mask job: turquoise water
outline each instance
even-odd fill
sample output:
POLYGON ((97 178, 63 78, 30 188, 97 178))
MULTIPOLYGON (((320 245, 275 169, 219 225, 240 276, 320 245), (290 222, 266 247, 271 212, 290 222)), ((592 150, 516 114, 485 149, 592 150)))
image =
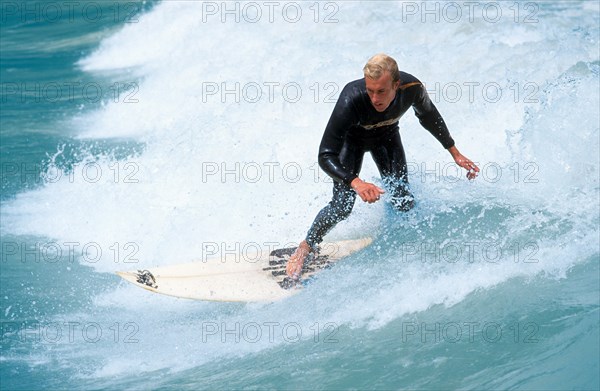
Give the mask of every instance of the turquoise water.
MULTIPOLYGON (((2 389, 580 389, 599 390, 599 109, 599 8, 597 2, 504 2, 500 3, 416 2, 137 2, 2 2, 0 58, 1 94, 1 301, 2 343, 0 375, 2 389), (215 249, 239 261, 247 247, 297 242, 329 197, 331 185, 315 165, 319 140, 338 93, 346 82, 357 78, 366 59, 380 50, 395 56, 402 68, 425 81, 459 148, 484 170, 472 184, 459 176, 447 154, 409 112, 400 124, 418 207, 403 217, 392 214, 384 203, 357 206, 351 218, 330 233, 331 240, 373 235, 375 244, 320 275, 305 291, 283 302, 267 304, 203 303, 154 295, 121 281, 113 272, 192 261, 215 249)), ((375 166, 366 158, 363 177, 378 182, 375 166)))

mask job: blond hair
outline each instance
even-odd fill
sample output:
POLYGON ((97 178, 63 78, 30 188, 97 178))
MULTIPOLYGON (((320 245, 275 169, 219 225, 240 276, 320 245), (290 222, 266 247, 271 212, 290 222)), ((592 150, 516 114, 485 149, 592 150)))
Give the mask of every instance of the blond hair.
POLYGON ((400 80, 400 72, 397 64, 395 60, 391 57, 383 53, 375 55, 371 57, 363 68, 364 76, 370 78, 374 80, 378 80, 382 76, 384 72, 389 72, 392 78, 392 82, 396 82, 400 80))

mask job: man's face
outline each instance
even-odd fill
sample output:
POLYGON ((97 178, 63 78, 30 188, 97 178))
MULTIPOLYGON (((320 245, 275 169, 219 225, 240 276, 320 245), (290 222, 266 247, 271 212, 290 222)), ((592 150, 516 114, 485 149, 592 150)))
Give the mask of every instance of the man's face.
POLYGON ((379 112, 385 111, 393 100, 396 94, 397 89, 400 81, 393 83, 389 72, 384 72, 380 78, 376 80, 366 77, 365 78, 367 92, 374 108, 379 112))

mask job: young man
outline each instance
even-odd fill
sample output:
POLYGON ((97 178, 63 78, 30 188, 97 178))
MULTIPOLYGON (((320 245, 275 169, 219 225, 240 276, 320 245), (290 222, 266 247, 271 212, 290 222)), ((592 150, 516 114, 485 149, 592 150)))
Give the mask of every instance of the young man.
POLYGON ((288 262, 286 269, 287 275, 295 280, 299 279, 305 259, 336 224, 350 215, 357 195, 365 202, 375 203, 385 191, 374 184, 362 180, 358 177, 365 152, 370 152, 382 178, 385 187, 390 193, 392 206, 399 211, 407 211, 413 207, 414 199, 408 188, 407 165, 399 132, 398 121, 412 105, 422 126, 432 134, 452 156, 457 165, 468 170, 467 179, 474 179, 479 171, 478 167, 458 151, 442 117, 430 99, 422 83, 412 75, 399 71, 395 60, 384 54, 378 54, 371 58, 363 68, 364 78, 348 83, 342 91, 327 125, 319 149, 319 165, 334 181, 333 196, 328 205, 319 212, 306 236, 288 262))

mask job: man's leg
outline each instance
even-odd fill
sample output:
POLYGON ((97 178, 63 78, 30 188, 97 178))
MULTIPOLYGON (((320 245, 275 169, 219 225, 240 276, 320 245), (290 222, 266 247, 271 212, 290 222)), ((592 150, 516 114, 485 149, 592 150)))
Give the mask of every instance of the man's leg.
POLYGON ((286 270, 289 276, 297 280, 301 276, 302 267, 309 254, 317 249, 318 244, 322 242, 323 238, 335 225, 349 216, 352 210, 356 197, 356 193, 348 185, 335 182, 334 185, 332 201, 319 212, 307 234, 306 239, 300 243, 298 248, 290 257, 286 270))
MULTIPOLYGON (((349 185, 342 183, 334 182, 332 200, 317 215, 311 227, 308 232, 305 240, 301 242, 297 250, 291 255, 286 270, 288 275, 295 279, 299 278, 302 268, 303 263, 310 252, 316 250, 317 246, 323 239, 323 238, 335 225, 349 216, 353 208, 356 198, 356 193, 349 185)), ((364 152, 361 148, 347 141, 340 154, 340 160, 343 165, 357 175, 361 169, 364 152)))
POLYGON ((348 217, 353 209, 357 194, 351 187, 346 184, 335 182, 333 189, 333 196, 331 202, 319 212, 307 234, 305 241, 312 249, 316 249, 317 245, 322 242, 324 236, 336 225, 348 217))
POLYGON ((414 205, 414 198, 409 189, 407 173, 407 165, 404 151, 399 133, 397 131, 386 138, 371 150, 372 157, 376 164, 386 188, 390 193, 392 206, 397 210, 405 212, 411 209, 414 205))

